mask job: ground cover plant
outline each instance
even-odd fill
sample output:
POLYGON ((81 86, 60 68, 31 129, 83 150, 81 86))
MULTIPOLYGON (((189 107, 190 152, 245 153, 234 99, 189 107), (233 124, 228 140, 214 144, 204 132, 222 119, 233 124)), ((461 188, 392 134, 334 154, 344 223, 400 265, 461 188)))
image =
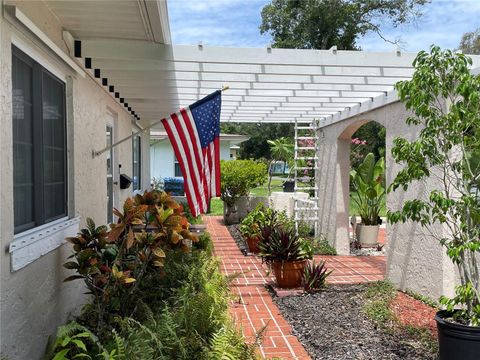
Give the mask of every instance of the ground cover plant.
POLYGON ((58 360, 80 358, 120 360, 127 359, 255 359, 255 344, 246 344, 240 331, 236 329, 228 313, 228 306, 230 299, 228 281, 219 271, 217 259, 212 256, 213 245, 207 232, 197 239, 188 232, 188 222, 181 206, 165 193, 151 191, 126 201, 122 212, 116 211, 119 221, 110 225, 110 230, 105 226, 98 227, 89 219, 87 229, 82 230, 78 237, 69 239, 74 245, 73 261, 68 262, 66 266, 78 272, 67 280, 83 279, 93 296, 92 300, 75 320, 59 328, 56 337, 50 341, 45 358, 58 360))

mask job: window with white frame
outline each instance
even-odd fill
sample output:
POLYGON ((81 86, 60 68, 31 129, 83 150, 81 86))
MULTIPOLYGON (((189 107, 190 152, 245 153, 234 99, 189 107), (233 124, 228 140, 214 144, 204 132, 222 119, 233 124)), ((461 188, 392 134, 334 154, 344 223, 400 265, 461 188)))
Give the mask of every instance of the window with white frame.
POLYGON ((133 162, 132 166, 133 172, 133 190, 141 190, 141 135, 137 135, 132 137, 132 158, 133 162))
POLYGON ((179 163, 178 160, 174 154, 174 176, 177 177, 183 177, 182 171, 179 163))
POLYGON ((17 233, 54 221, 67 215, 67 169, 65 98, 65 83, 53 75, 38 63, 17 48, 12 46, 12 55, 13 160, 14 230, 17 233))

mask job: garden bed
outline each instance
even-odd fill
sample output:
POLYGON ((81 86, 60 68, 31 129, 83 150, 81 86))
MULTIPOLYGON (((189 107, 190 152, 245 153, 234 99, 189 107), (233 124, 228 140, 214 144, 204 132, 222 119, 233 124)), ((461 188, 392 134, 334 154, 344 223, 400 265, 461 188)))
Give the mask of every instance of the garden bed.
POLYGON ((433 339, 422 330, 417 330, 413 327, 400 325, 391 315, 390 311, 381 306, 369 308, 376 313, 367 315, 364 304, 369 302, 367 289, 373 285, 349 285, 347 286, 329 286, 326 290, 319 293, 274 298, 282 314, 293 328, 293 332, 305 347, 313 359, 330 359, 334 360, 351 359, 373 359, 377 360, 408 359, 436 359, 436 351, 433 339), (372 320, 372 316, 377 318, 377 321, 372 320))

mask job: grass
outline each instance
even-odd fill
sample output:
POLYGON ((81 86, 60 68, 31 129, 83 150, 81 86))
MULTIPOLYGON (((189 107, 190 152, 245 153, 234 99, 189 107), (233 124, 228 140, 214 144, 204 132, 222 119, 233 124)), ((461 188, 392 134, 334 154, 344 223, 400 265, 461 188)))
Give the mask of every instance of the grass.
POLYGON ((379 326, 389 333, 393 333, 401 336, 406 341, 410 340, 418 343, 427 349, 432 354, 437 353, 438 349, 438 344, 428 329, 420 328, 403 324, 398 321, 390 308, 390 304, 396 296, 397 291, 394 285, 388 281, 384 280, 375 282, 370 284, 364 294, 365 302, 363 308, 364 313, 379 326))
MULTIPOLYGON (((250 194, 253 196, 268 196, 268 179, 267 182, 251 190, 250 194)), ((273 178, 271 184, 271 190, 272 192, 277 191, 283 191, 283 185, 282 187, 284 180, 282 179, 277 179, 273 178)))
POLYGON ((223 201, 219 198, 212 198, 210 204, 210 211, 206 214, 212 216, 223 215, 223 201))

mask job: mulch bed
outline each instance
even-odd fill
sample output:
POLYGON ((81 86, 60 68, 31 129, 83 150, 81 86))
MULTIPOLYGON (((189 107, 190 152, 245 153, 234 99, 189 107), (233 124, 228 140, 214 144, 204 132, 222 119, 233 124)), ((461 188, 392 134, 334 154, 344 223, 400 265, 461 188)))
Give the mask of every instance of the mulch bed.
POLYGON ((433 336, 437 338, 437 327, 434 319, 437 309, 427 305, 421 301, 413 298, 405 293, 398 292, 396 298, 391 302, 390 307, 397 319, 403 324, 412 326, 418 328, 423 328, 428 329, 433 336))
POLYGON ((274 298, 282 314, 292 326, 294 335, 298 337, 313 359, 350 360, 356 359, 360 360, 427 359, 436 359, 436 354, 421 343, 410 338, 405 332, 393 331, 378 326, 363 313, 362 309, 365 301, 363 294, 367 285, 346 285, 342 286, 329 286, 326 290, 319 293, 274 298))
POLYGON ((234 224, 236 225, 227 225, 227 229, 228 229, 235 242, 244 255, 246 255, 249 253, 247 244, 246 243, 244 239, 239 230, 240 225, 238 224, 234 224))

